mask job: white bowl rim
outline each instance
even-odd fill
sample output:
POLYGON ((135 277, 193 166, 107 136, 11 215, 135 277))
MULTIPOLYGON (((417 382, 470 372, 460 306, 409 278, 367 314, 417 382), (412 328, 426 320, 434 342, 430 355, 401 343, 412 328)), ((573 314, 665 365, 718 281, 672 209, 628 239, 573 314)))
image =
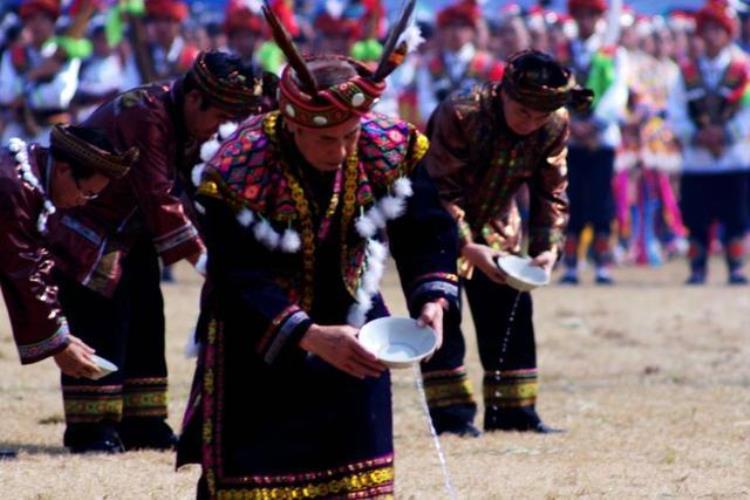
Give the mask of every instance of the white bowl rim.
MULTIPOLYGON (((369 349, 372 345, 368 341, 374 334, 370 332, 377 332, 379 328, 383 328, 382 325, 389 322, 396 323, 400 323, 404 326, 408 326, 414 330, 425 333, 430 332, 429 341, 430 345, 428 350, 420 352, 416 355, 406 359, 392 360, 380 356, 378 352, 374 352, 378 359, 388 366, 393 367, 404 367, 409 366, 420 361, 434 352, 437 346, 437 334, 431 327, 427 326, 420 327, 415 319, 403 316, 387 316, 375 319, 367 323, 360 329, 359 336, 360 341, 365 348, 369 349)), ((404 338, 408 340, 409 336, 404 338)))
POLYGON ((503 262, 508 263, 513 261, 522 262, 528 267, 533 267, 528 265, 533 261, 530 257, 523 257, 511 254, 496 258, 497 266, 510 277, 523 284, 534 287, 538 287, 548 285, 550 281, 550 276, 540 267, 538 268, 545 273, 545 281, 531 281, 522 276, 519 276, 514 269, 504 266, 503 267, 503 262))

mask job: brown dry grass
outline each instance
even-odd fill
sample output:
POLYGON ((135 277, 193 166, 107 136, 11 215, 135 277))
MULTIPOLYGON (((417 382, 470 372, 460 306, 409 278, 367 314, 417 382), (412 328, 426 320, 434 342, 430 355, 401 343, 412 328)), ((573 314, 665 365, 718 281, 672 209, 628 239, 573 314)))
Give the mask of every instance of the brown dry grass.
MULTIPOLYGON (((443 438, 451 475, 461 498, 611 498, 672 497, 750 498, 750 334, 745 323, 750 309, 750 292, 723 286, 724 274, 716 272, 710 286, 689 289, 678 285, 684 277, 684 264, 671 264, 661 270, 620 269, 620 286, 608 289, 585 286, 575 289, 552 287, 536 292, 536 316, 542 381, 539 413, 551 424, 568 428, 565 434, 545 437, 515 433, 490 434, 475 440, 443 438)), ((175 474, 172 454, 140 452, 116 457, 75 457, 61 449, 62 409, 56 370, 51 360, 28 368, 19 365, 4 313, 0 321, 0 447, 20 448, 17 460, 0 462, 0 499, 155 499, 192 498, 198 470, 192 467, 175 474)), ((411 370, 394 373, 395 430, 397 455, 397 489, 400 498, 445 498, 440 469, 417 395, 411 370)), ((191 377, 192 363, 182 357, 182 346, 196 316, 198 280, 188 268, 178 268, 179 286, 166 286, 172 424, 177 427, 191 377)), ((386 290, 395 313, 404 310, 393 276, 387 276, 386 290)), ((477 389, 481 374, 472 338, 468 366, 477 389)))

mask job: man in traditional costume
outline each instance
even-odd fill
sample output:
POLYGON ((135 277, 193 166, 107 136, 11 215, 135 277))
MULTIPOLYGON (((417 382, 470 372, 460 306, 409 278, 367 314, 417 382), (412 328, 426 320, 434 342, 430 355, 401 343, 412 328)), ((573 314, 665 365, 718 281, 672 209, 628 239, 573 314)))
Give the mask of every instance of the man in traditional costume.
MULTIPOLYGON (((500 255, 521 253, 520 220, 514 197, 525 183, 530 193, 528 253, 537 265, 549 272, 560 254, 568 213, 566 160, 569 119, 565 105, 582 112, 590 102, 592 93, 577 86, 572 73, 546 54, 536 51, 523 51, 510 58, 501 84, 489 83, 453 95, 436 110, 427 129, 432 144, 424 163, 438 187, 442 202, 457 222, 461 253, 459 271, 474 320, 484 375, 485 430, 508 430, 550 432, 535 411, 538 383, 531 295, 505 286, 505 276, 495 262, 500 255)), ((431 415, 437 431, 476 436, 480 433, 472 424, 477 409, 464 366, 465 346, 458 315, 447 315, 445 345, 430 361, 423 364, 423 374, 431 415)))
POLYGON ((597 284, 607 285, 613 283, 611 272, 613 257, 611 241, 611 227, 614 217, 614 204, 612 181, 614 172, 615 152, 621 141, 619 122, 624 116, 628 97, 626 57, 622 49, 605 44, 601 27, 607 7, 607 0, 568 0, 568 9, 575 20, 578 28, 578 37, 564 47, 560 59, 561 63, 573 69, 577 80, 594 91, 594 103, 590 110, 583 114, 574 113, 570 122, 569 175, 570 220, 568 225, 563 260, 565 271, 561 281, 567 284, 578 284, 578 254, 581 235, 586 227, 590 225, 593 231, 593 252, 597 284))
POLYGON ((47 242, 47 218, 57 210, 82 205, 94 198, 114 179, 123 177, 137 156, 137 150, 131 149, 125 154, 118 154, 102 134, 90 129, 57 125, 51 131, 51 149, 34 144, 28 145, 21 139, 13 138, 0 152, 0 283, 22 364, 28 364, 52 357, 65 375, 75 378, 95 375, 99 370, 89 357, 94 351, 80 339, 73 335, 57 298, 57 287, 52 275, 54 264, 47 242))
POLYGON ((206 242, 209 250, 208 278, 214 284, 214 296, 205 302, 198 327, 203 343, 178 451, 178 464, 197 462, 203 465, 198 498, 379 497, 393 495, 394 481, 390 377, 383 365, 357 342, 357 331, 366 321, 388 314, 378 290, 388 251, 384 233, 397 264, 411 314, 441 332, 443 307, 456 307, 455 226, 443 208, 421 162, 429 143, 411 124, 370 113, 373 103, 384 90, 384 79, 406 52, 406 44, 396 43, 413 6, 412 1, 387 40, 382 61, 374 71, 345 56, 318 56, 303 60, 270 12, 266 13, 277 41, 291 63, 280 79, 280 110, 247 120, 220 150, 205 171, 197 200, 205 209, 206 242))
POLYGON ((71 121, 68 109, 78 86, 78 74, 81 62, 64 37, 55 37, 55 23, 61 13, 60 0, 24 0, 20 6, 20 15, 29 37, 28 44, 22 36, 4 52, 0 61, 0 110, 5 110, 12 119, 5 128, 1 137, 0 144, 5 144, 12 138, 18 137, 28 142, 48 146, 51 126, 57 123, 67 123, 71 121))
POLYGON ((669 96, 668 113, 670 124, 683 145, 683 173, 681 183, 681 207, 685 223, 689 231, 689 244, 690 273, 688 284, 703 284, 706 279, 711 226, 716 220, 722 224, 722 240, 725 249, 729 284, 747 285, 747 278, 742 270, 745 252, 743 239, 748 227, 748 208, 750 165, 750 76, 747 56, 731 42, 738 31, 738 19, 732 8, 722 0, 711 0, 696 14, 697 30, 705 45, 705 56, 688 60, 681 66, 681 75, 669 96))
POLYGON ((172 193, 177 176, 188 179, 198 157, 198 146, 212 136, 223 122, 253 112, 258 88, 255 74, 227 53, 201 53, 190 72, 172 84, 152 84, 123 93, 96 110, 84 125, 103 129, 114 146, 123 147, 137 146, 142 153, 128 177, 112 184, 104 195, 85 207, 57 214, 50 236, 64 276, 60 278, 61 300, 75 332, 121 369, 97 381, 82 381, 63 376, 66 423, 65 444, 74 451, 104 450, 113 451, 136 448, 170 448, 176 439, 167 423, 167 371, 164 349, 165 328, 158 257, 166 266, 186 258, 200 271, 205 264, 204 246, 192 221, 186 215, 181 200, 172 193))
POLYGON ((198 47, 187 41, 182 35, 182 25, 189 15, 189 7, 183 0, 145 0, 145 20, 148 27, 148 35, 141 39, 133 39, 134 47, 134 55, 127 60, 124 81, 122 88, 129 89, 145 83, 177 79, 190 69, 199 52, 198 47))
POLYGON ((449 5, 439 12, 437 17, 438 39, 438 50, 426 57, 416 76, 416 87, 419 116, 422 123, 426 123, 435 108, 452 92, 469 88, 476 84, 491 81, 499 81, 502 77, 504 65, 488 53, 477 48, 478 34, 482 20, 481 8, 477 1, 470 0, 460 0, 453 4, 449 5))

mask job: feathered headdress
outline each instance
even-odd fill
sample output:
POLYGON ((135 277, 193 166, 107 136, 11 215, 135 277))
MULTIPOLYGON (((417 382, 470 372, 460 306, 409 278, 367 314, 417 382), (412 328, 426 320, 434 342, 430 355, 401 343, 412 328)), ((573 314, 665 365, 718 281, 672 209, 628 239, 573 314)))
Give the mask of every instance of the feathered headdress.
POLYGON ((284 53, 289 63, 282 74, 279 86, 280 92, 279 106, 285 118, 302 126, 313 128, 322 128, 331 127, 342 123, 354 116, 360 116, 370 111, 386 88, 385 78, 404 60, 407 53, 415 48, 414 43, 420 39, 418 28, 409 25, 416 0, 407 0, 400 17, 391 30, 386 40, 382 56, 375 70, 371 71, 368 67, 350 58, 340 55, 323 55, 304 58, 298 50, 287 31, 278 19, 266 0, 266 4, 263 11, 270 26, 275 41, 284 53), (343 61, 349 64, 357 74, 348 80, 326 88, 320 88, 307 64, 313 61, 328 61, 337 65, 343 61))

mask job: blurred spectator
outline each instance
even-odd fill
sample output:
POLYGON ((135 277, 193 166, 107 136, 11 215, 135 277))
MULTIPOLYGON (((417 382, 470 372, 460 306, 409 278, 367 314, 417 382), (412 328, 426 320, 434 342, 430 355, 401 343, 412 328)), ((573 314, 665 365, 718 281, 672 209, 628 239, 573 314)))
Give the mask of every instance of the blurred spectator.
POLYGON ((80 74, 79 85, 73 101, 76 120, 80 123, 101 104, 122 90, 124 70, 120 57, 108 43, 103 18, 98 18, 90 25, 89 36, 93 45, 93 54, 82 62, 80 74))
POLYGON ((182 35, 182 25, 189 13, 187 4, 179 0, 145 0, 146 14, 146 28, 145 39, 133 40, 133 53, 126 64, 125 77, 123 87, 127 89, 135 87, 143 83, 155 81, 174 79, 188 70, 198 53, 197 47, 188 43, 182 35))
POLYGON ((55 36, 55 23, 61 12, 59 0, 25 0, 21 3, 20 10, 24 33, 4 52, 0 61, 0 107, 11 117, 3 132, 0 142, 5 145, 11 137, 16 137, 45 146, 49 144, 49 131, 53 124, 71 122, 68 108, 77 88, 80 59, 72 57, 64 40, 55 36))
POLYGON ((571 133, 568 160, 570 211, 570 218, 563 260, 566 270, 561 282, 568 284, 578 284, 578 243, 584 229, 591 224, 594 233, 593 254, 596 271, 596 283, 605 285, 613 282, 611 275, 612 254, 610 238, 614 209, 612 182, 616 150, 621 140, 619 121, 623 118, 627 101, 627 63, 624 51, 619 48, 605 45, 603 34, 603 16, 607 9, 606 0, 568 0, 568 8, 577 25, 578 37, 571 42, 563 55, 563 63, 574 70, 578 81, 595 92, 594 103, 591 112, 573 114, 570 126, 571 133))

